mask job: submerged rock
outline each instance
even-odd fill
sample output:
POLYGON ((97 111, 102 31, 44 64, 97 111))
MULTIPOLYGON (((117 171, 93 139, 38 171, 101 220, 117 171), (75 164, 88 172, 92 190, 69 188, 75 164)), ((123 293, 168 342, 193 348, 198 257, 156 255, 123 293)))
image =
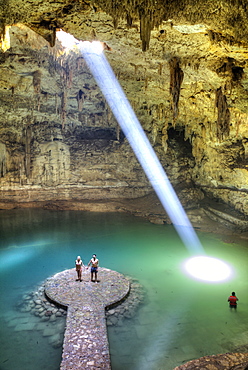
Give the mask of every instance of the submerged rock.
MULTIPOLYGON (((33 330, 42 330, 44 336, 49 337, 49 342, 54 348, 58 348, 62 346, 65 327, 65 323, 64 319, 67 313, 67 308, 55 304, 49 301, 45 294, 45 281, 33 292, 23 295, 16 305, 16 310, 31 315, 35 316, 40 323, 36 326, 34 326, 33 330), (48 325, 52 327, 48 331, 48 325)), ((130 283, 130 291, 127 297, 121 302, 113 306, 108 307, 106 310, 106 322, 107 326, 123 326, 126 319, 130 320, 135 316, 140 305, 144 300, 145 294, 144 289, 140 283, 137 280, 130 277, 126 277, 130 283)))
POLYGON ((186 364, 177 367, 173 370, 210 370, 247 370, 248 366, 248 353, 227 353, 225 354, 215 355, 209 356, 205 356, 201 358, 187 362, 186 364))

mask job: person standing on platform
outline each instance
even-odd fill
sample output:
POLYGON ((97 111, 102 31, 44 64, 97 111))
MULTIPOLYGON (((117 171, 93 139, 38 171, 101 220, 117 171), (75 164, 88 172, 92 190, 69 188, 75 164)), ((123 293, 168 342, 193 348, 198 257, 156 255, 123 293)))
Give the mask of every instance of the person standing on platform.
POLYGON ((93 283, 93 281, 97 282, 97 275, 98 271, 99 261, 96 257, 96 253, 95 255, 94 253, 91 259, 88 264, 89 267, 91 264, 91 280, 93 283), (93 274, 95 278, 95 280, 93 280, 93 279, 93 274))
POLYGON ((82 261, 80 256, 78 256, 75 262, 76 270, 78 279, 77 277, 76 281, 82 281, 82 271, 83 261, 82 261))
POLYGON ((229 306, 232 310, 232 308, 236 309, 237 308, 237 304, 238 298, 236 296, 235 291, 234 293, 233 291, 231 296, 229 296, 228 300, 229 304, 229 306))

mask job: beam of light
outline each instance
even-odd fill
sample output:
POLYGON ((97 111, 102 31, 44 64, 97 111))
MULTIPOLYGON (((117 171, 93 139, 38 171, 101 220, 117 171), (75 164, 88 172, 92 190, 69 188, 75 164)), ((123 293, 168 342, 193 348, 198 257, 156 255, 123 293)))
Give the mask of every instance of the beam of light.
POLYGON ((10 266, 14 268, 18 265, 22 264, 23 262, 31 259, 38 256, 38 253, 42 253, 40 252, 47 247, 48 243, 47 241, 42 240, 40 241, 32 242, 24 244, 21 243, 20 245, 16 244, 13 244, 9 245, 5 248, 1 248, 0 253, 0 271, 4 271, 5 270, 10 269, 10 266))
POLYGON ((36 251, 31 249, 26 249, 16 248, 18 249, 4 251, 0 253, 1 257, 0 262, 0 272, 7 270, 14 269, 16 269, 18 265, 20 265, 25 261, 29 260, 33 258, 37 255, 36 251))
POLYGON ((60 29, 60 30, 56 32, 56 36, 59 40, 64 48, 70 49, 71 50, 75 44, 76 42, 76 40, 73 35, 70 34, 60 29))
POLYGON ((46 240, 44 238, 44 240, 33 242, 22 244, 24 243, 16 244, 11 244, 1 248, 0 253, 3 251, 8 250, 14 249, 31 248, 37 248, 39 247, 41 249, 45 248, 47 244, 52 244, 50 241, 50 239, 46 240))
MULTIPOLYGON (((73 37, 68 39, 71 43, 71 48, 78 47, 91 72, 102 92, 115 117, 126 137, 160 201, 171 220, 175 228, 184 244, 191 253, 197 255, 205 255, 205 252, 181 204, 179 199, 176 194, 144 131, 112 70, 103 52, 104 48, 101 42, 78 41, 73 37)), ((201 265, 204 270, 210 270, 210 260, 205 260, 207 268, 201 265)), ((220 281, 220 277, 216 273, 211 275, 210 280, 216 279, 220 281)), ((58 36, 63 39, 64 35, 63 31, 58 36)), ((215 271, 215 266, 212 266, 211 271, 215 271)))
POLYGON ((78 40, 74 38, 74 36, 60 29, 59 31, 56 31, 56 36, 57 38, 60 42, 63 47, 64 49, 65 47, 65 52, 66 54, 70 52, 72 50, 76 48, 77 48, 77 43, 79 42, 78 40))
POLYGON ((92 43, 88 42, 79 42, 78 46, 86 62, 110 107, 117 121, 121 127, 135 154, 162 204, 183 242, 192 253, 204 254, 204 250, 179 200, 167 176, 141 126, 131 106, 114 74, 103 52, 99 52, 100 48, 97 42, 92 43))
POLYGON ((209 282, 219 282, 227 280, 232 277, 233 272, 230 266, 224 262, 216 258, 204 256, 195 256, 185 261, 183 267, 189 275, 199 280, 209 282))
POLYGON ((158 365, 162 361, 166 361, 165 358, 170 358, 171 354, 171 343, 176 342, 180 334, 175 328, 177 326, 188 311, 188 308, 190 304, 191 297, 188 292, 183 295, 181 295, 177 301, 173 303, 173 310, 168 314, 166 318, 162 318, 153 325, 153 330, 150 329, 146 337, 146 350, 148 361, 144 363, 143 360, 143 353, 140 357, 141 362, 138 362, 134 368, 134 370, 137 370, 141 368, 141 364, 142 362, 142 370, 151 370, 151 363, 158 365), (161 342, 161 337, 163 339, 161 342))

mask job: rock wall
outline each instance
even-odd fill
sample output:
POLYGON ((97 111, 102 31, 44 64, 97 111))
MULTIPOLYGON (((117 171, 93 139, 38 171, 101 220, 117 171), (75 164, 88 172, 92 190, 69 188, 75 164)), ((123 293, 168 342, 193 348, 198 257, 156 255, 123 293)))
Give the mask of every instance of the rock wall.
MULTIPOLYGON (((3 55, 1 72, 5 81, 1 96, 2 103, 1 114, 1 159, 2 167, 1 176, 2 200, 30 201, 69 199, 86 199, 127 198, 139 197, 151 192, 151 188, 141 168, 100 92, 90 74, 81 56, 77 54, 67 57, 62 54, 59 46, 53 50, 41 37, 22 25, 11 27, 9 31, 11 47, 3 55), (30 40, 30 46, 26 40, 30 40)), ((171 153, 166 160, 176 183, 191 180, 187 170, 178 175, 181 166, 175 163, 170 167, 171 154, 177 163, 178 153, 171 149, 171 153)), ((192 158, 184 158, 185 166, 192 162, 192 158)), ((163 146, 160 150, 162 157, 164 152, 163 146)), ((154 137, 154 142, 158 139, 154 137)))
MULTIPOLYGON (((160 160, 181 198, 187 197, 196 203, 206 197, 227 205, 244 216, 248 216, 248 166, 247 162, 248 124, 247 105, 248 91, 247 68, 247 44, 236 36, 212 29, 206 24, 162 20, 158 26, 150 28, 149 47, 144 46, 142 51, 139 33, 139 23, 134 20, 131 26, 120 18, 114 28, 112 16, 104 12, 86 6, 80 13, 82 25, 78 26, 78 13, 73 11, 68 15, 64 14, 63 20, 66 29, 81 39, 100 39, 104 44, 106 55, 160 160)), ((1 85, 0 90, 1 107, 0 138, 0 168, 1 200, 6 201, 37 201, 42 200, 132 198, 142 196, 152 191, 145 176, 80 54, 75 50, 66 53, 58 41, 49 42, 22 24, 5 27, 0 64, 1 85)))

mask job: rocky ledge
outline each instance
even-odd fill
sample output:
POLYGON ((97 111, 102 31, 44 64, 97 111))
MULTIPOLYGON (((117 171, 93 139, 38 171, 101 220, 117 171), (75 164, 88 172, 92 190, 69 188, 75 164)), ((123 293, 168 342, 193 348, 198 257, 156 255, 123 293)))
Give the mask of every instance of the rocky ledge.
MULTIPOLYGON (((93 199, 45 201, 31 201, 27 202, 9 201, 0 201, 0 209, 7 210, 18 208, 39 208, 57 211, 69 210, 95 212, 121 212, 144 218, 155 224, 171 224, 171 221, 156 195, 153 191, 151 193, 137 198, 107 199, 93 199)), ((248 218, 233 209, 222 203, 214 201, 210 199, 199 200, 196 194, 195 201, 190 198, 185 198, 179 197, 193 227, 204 232, 211 232, 222 235, 232 235, 237 236, 242 239, 248 239, 248 218)))
POLYGON ((229 370, 248 370, 248 353, 226 353, 226 354, 207 356, 205 356, 199 359, 190 361, 183 365, 177 367, 173 370, 229 370))

